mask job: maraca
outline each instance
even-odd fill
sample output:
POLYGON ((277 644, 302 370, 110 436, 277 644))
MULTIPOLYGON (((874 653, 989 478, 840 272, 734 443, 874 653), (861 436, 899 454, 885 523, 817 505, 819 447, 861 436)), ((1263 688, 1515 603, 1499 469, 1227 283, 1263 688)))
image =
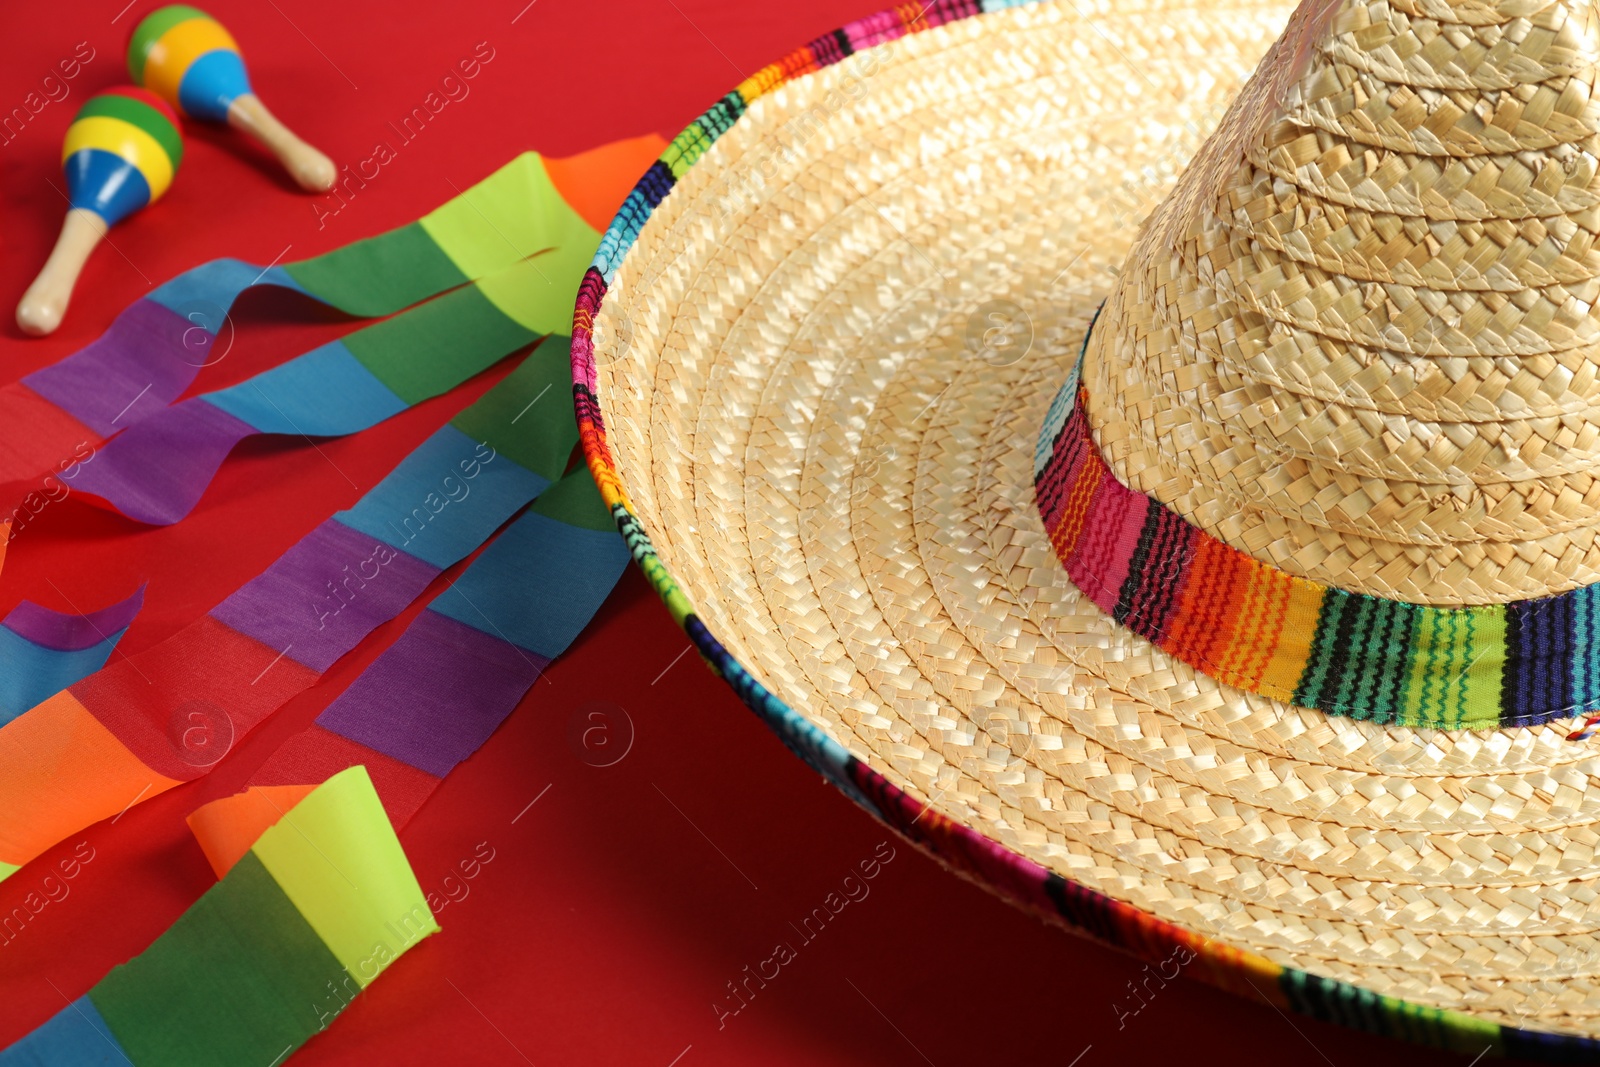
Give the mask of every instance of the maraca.
POLYGON ((127 87, 109 90, 87 99, 69 128, 63 148, 62 159, 70 206, 59 238, 47 262, 17 307, 17 322, 24 332, 38 336, 52 332, 60 324, 83 264, 110 226, 160 197, 170 185, 184 152, 175 114, 161 99, 142 89, 127 87))
POLYGON ((132 80, 159 95, 188 117, 207 122, 222 122, 253 135, 275 153, 296 182, 309 191, 323 192, 333 187, 338 172, 330 159, 286 128, 253 92, 238 46, 226 29, 207 13, 186 5, 172 5, 154 10, 135 27, 129 44, 128 61, 132 80))

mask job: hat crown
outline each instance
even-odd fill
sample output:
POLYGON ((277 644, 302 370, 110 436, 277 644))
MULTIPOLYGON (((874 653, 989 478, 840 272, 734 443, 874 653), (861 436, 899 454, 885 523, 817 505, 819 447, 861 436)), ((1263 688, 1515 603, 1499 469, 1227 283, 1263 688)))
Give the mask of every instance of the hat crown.
POLYGON ((1594 3, 1517 0, 1307 0, 1169 196, 1145 224, 1090 340, 1083 370, 1091 426, 1115 477, 1264 563, 1342 589, 1428 604, 1495 603, 1547 595, 1600 581, 1600 116, 1592 97, 1600 55, 1600 11, 1594 3))

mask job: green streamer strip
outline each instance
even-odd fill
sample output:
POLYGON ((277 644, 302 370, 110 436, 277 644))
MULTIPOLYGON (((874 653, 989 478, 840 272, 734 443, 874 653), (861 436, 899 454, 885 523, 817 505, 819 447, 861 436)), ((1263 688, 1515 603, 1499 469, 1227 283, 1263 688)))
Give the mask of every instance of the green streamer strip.
POLYGON ((73 1067, 78 1064, 128 1063, 138 1067, 212 1067, 219 1064, 279 1064, 339 1015, 356 995, 413 945, 439 929, 364 768, 357 766, 330 777, 263 833, 241 860, 141 955, 115 968, 88 992, 27 1037, 0 1053, 0 1067, 73 1067))

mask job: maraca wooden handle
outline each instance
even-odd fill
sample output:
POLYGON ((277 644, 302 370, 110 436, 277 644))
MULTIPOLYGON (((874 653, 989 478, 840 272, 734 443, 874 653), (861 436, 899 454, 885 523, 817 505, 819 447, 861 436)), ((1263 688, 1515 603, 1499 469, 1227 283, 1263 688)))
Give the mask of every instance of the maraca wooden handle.
POLYGON ((58 240, 45 265, 18 305, 16 315, 19 327, 27 334, 39 336, 53 332, 61 322, 84 264, 109 227, 95 211, 84 208, 72 208, 67 214, 58 240))
POLYGON ((332 188, 337 177, 335 165, 327 156, 301 139, 279 121, 253 93, 247 93, 236 98, 228 109, 228 124, 257 138, 274 153, 301 187, 309 191, 324 192, 332 188))

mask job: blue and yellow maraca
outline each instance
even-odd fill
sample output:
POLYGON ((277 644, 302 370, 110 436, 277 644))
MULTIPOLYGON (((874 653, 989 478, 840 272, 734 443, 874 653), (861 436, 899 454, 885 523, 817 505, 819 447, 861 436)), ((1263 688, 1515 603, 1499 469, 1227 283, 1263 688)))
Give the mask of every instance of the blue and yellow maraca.
POLYGON ((287 129, 254 94, 236 42, 224 27, 204 11, 185 5, 171 5, 154 10, 134 28, 129 44, 128 59, 131 80, 157 94, 188 118, 207 122, 224 123, 253 135, 276 154, 297 183, 311 192, 325 192, 333 186, 338 174, 332 160, 287 129))
POLYGON ((161 197, 170 186, 184 152, 175 114, 161 99, 143 89, 128 87, 109 90, 87 99, 68 129, 62 159, 70 206, 57 243, 46 264, 17 307, 17 322, 24 332, 35 335, 49 334, 60 324, 85 261, 111 225, 161 197))

